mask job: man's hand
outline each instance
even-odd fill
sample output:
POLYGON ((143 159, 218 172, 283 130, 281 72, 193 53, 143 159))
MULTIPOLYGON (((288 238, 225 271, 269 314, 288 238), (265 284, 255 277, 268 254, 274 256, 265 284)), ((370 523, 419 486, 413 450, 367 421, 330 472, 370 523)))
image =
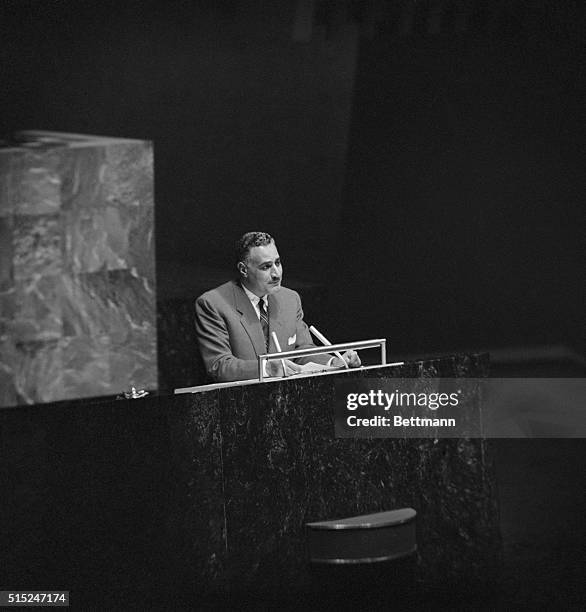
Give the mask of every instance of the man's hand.
POLYGON ((345 364, 352 368, 360 367, 361 361, 359 357, 357 352, 353 350, 347 350, 342 356, 344 360, 344 363, 337 357, 334 358, 331 364, 333 366, 338 367, 342 366, 345 367, 345 364))
POLYGON ((301 371, 301 366, 287 359, 281 360, 271 360, 267 362, 268 364, 267 370, 269 376, 288 376, 297 373, 301 371), (285 373, 283 373, 283 367, 281 362, 284 362, 285 366, 285 373))

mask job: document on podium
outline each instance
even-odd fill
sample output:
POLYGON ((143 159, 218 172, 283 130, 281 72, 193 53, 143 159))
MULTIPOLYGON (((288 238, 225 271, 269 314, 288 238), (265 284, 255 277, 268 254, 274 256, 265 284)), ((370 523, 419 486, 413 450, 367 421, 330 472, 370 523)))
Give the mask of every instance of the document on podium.
POLYGON ((299 366, 301 371, 289 374, 285 377, 281 375, 271 376, 265 376, 263 380, 273 380, 283 378, 288 378, 304 374, 313 374, 328 371, 334 371, 344 369, 343 365, 336 366, 311 362, 299 366))
POLYGON ((336 366, 316 363, 314 362, 309 362, 300 366, 301 369, 299 373, 314 373, 324 371, 330 371, 344 369, 343 365, 336 366))

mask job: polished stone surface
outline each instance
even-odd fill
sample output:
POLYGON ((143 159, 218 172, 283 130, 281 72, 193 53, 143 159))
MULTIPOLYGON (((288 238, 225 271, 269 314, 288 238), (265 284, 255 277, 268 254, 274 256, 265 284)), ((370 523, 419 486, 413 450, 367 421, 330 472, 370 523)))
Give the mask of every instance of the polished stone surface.
POLYGON ((36 132, 19 134, 13 146, 0 148, 0 407, 113 394, 135 387, 157 388, 154 249, 153 157, 151 144, 143 141, 36 132))
MULTIPOLYGON (((142 596, 149 603, 162 596, 161 606, 180 601, 189 607, 206 595, 244 592, 267 595, 315 589, 305 543, 304 523, 408 507, 417 510, 416 578, 421 586, 492 583, 499 563, 500 537, 491 447, 485 440, 382 439, 352 440, 334 438, 333 374, 174 396, 151 396, 138 400, 103 400, 64 403, 0 410, 1 462, 6 477, 1 523, 9 526, 3 546, 10 584, 66 585, 84 601, 90 600, 102 606, 142 596)), ((488 371, 486 357, 459 356, 375 370, 381 377, 482 376, 488 371)), ((344 373, 343 376, 372 376, 374 370, 344 373)))
MULTIPOLYGON (((420 583, 441 585, 463 581, 478 584, 495 579, 500 547, 496 496, 490 447, 485 440, 386 439, 364 440, 335 439, 333 432, 334 377, 318 377, 301 380, 286 380, 266 386, 254 385, 205 392, 184 400, 193 412, 176 432, 178 446, 190 447, 189 420, 217 405, 218 418, 204 418, 221 442, 223 505, 225 523, 222 544, 207 561, 209 586, 216 590, 231 589, 259 592, 282 591, 288 584, 310 589, 311 577, 306 562, 304 523, 412 506, 418 513, 418 537, 417 576, 420 583)), ((378 370, 379 377, 484 376, 487 372, 487 361, 481 358, 463 356, 378 370)), ((201 496, 201 481, 193 463, 186 486, 193 500, 201 496)), ((192 507, 186 506, 184 519, 176 518, 173 524, 187 526, 182 539, 192 543, 188 517, 192 507)), ((372 370, 349 376, 372 376, 372 370)), ((204 438, 199 436, 194 443, 198 446, 204 438)))

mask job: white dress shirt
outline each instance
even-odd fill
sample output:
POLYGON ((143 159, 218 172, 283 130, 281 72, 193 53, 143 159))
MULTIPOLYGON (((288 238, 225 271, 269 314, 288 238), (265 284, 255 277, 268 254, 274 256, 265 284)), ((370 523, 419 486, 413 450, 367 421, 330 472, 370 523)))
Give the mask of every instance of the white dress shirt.
POLYGON ((252 304, 260 322, 260 310, 259 303, 261 299, 264 301, 265 307, 266 312, 268 313, 268 295, 263 296, 262 298, 258 296, 249 290, 242 284, 241 285, 252 304))

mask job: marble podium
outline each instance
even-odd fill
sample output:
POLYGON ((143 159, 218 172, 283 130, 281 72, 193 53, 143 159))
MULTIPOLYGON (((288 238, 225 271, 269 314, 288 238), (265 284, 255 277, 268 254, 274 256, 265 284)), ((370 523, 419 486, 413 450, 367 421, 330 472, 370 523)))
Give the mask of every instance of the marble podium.
MULTIPOLYGON (((195 593, 210 591, 280 593, 289 586, 302 591, 310 589, 304 523, 410 507, 416 509, 418 517, 417 579, 421 585, 476 585, 493 580, 498 564, 500 536, 495 485, 489 441, 481 439, 335 439, 333 429, 333 399, 336 378, 482 377, 488 374, 487 356, 461 356, 426 362, 410 363, 263 384, 235 385, 181 397, 182 410, 176 413, 171 435, 178 495, 170 517, 172 550, 182 562, 169 560, 178 587, 192 584, 195 593)), ((482 417, 479 401, 467 408, 478 418, 482 417)))
POLYGON ((153 156, 151 143, 146 141, 44 132, 22 132, 0 147, 0 407, 115 394, 134 386, 152 389, 157 388, 156 327, 154 252, 153 156))
POLYGON ((492 583, 498 570, 501 541, 490 441, 479 439, 335 439, 332 400, 335 377, 481 377, 487 374, 488 362, 486 356, 463 355, 377 368, 247 385, 174 396, 148 396, 144 399, 61 402, 0 411, 0 431, 3 435, 1 464, 11 476, 4 493, 2 524, 10 526, 8 541, 3 542, 9 584, 70 588, 81 601, 103 606, 141 598, 151 605, 159 596, 161 605, 191 606, 205 598, 245 593, 262 595, 310 592, 312 579, 308 562, 304 527, 306 523, 408 507, 417 510, 417 580, 421 586, 459 586, 492 583))

